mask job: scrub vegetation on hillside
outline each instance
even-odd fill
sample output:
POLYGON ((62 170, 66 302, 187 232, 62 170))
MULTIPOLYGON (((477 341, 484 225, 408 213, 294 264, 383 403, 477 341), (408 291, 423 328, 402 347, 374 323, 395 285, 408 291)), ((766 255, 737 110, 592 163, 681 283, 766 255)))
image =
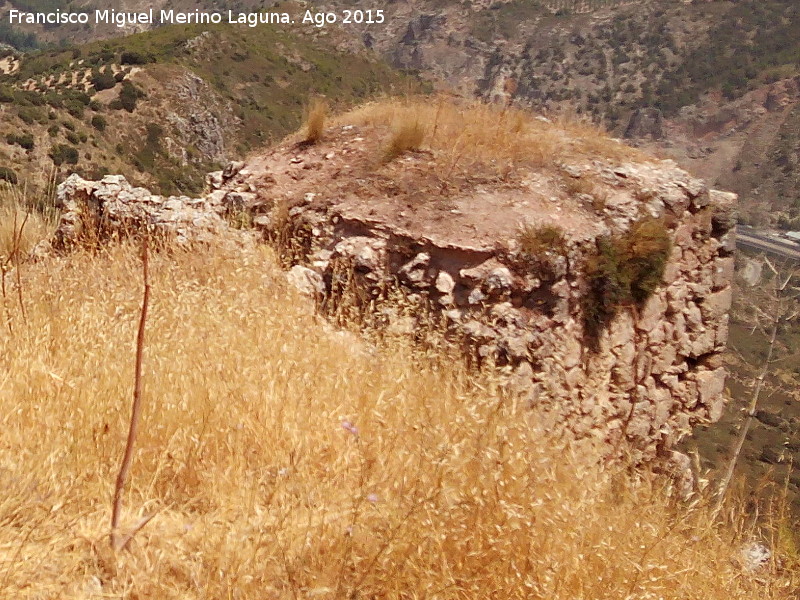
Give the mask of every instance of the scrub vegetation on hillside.
POLYGON ((8 147, 0 147, 0 165, 9 170, 8 178, 35 186, 33 165, 46 160, 57 166, 65 165, 87 177, 98 178, 110 172, 121 172, 132 180, 165 193, 200 193, 206 173, 298 128, 308 96, 331 97, 342 107, 409 84, 410 79, 372 57, 335 50, 330 43, 277 27, 199 26, 163 26, 143 33, 71 47, 46 48, 19 56, 18 69, 0 76, 0 102, 7 116, 0 132, 8 147), (22 130, 30 139, 21 140, 17 135, 22 130))

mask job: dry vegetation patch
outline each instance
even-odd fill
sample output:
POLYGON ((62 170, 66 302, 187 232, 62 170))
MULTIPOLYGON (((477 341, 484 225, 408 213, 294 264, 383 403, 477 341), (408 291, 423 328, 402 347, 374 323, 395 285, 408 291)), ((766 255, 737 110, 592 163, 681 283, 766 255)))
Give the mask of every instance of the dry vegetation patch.
POLYGON ((323 99, 316 99, 311 102, 306 112, 305 123, 305 135, 304 142, 311 144, 319 142, 323 136, 325 128, 325 124, 328 114, 328 105, 323 99))
POLYGON ((736 548, 753 530, 743 531, 739 515, 729 523, 711 519, 703 505, 677 506, 656 479, 598 465, 543 434, 535 413, 500 395, 490 380, 480 383, 457 365, 398 342, 372 349, 323 328, 311 310, 287 290, 269 251, 231 248, 162 252, 151 257, 152 298, 144 358, 144 415, 126 504, 129 519, 156 511, 156 517, 115 561, 107 549, 107 527, 113 481, 126 432, 140 291, 139 264, 135 248, 115 247, 25 266, 27 325, 14 302, 4 306, 14 332, 0 336, 0 485, 0 591, 7 598, 418 598, 700 598, 713 599, 790 598, 793 573, 769 566, 756 576, 744 572, 736 560, 736 548))
POLYGON ((554 278, 554 262, 558 256, 563 256, 567 250, 567 239, 563 229, 553 225, 543 225, 539 226, 528 223, 521 226, 517 234, 517 241, 519 245, 522 267, 532 271, 542 278, 554 278))
POLYGON ((418 121, 401 121, 395 127, 392 133, 385 153, 384 160, 388 162, 407 152, 415 150, 419 150, 425 137, 425 130, 422 124, 418 121))
POLYGON ((336 123, 388 127, 393 132, 387 144, 387 154, 392 157, 397 138, 407 139, 413 137, 415 144, 405 144, 403 150, 420 147, 431 150, 439 162, 449 166, 458 165, 466 169, 479 164, 505 174, 515 167, 549 168, 562 162, 590 159, 606 159, 613 162, 647 160, 642 153, 608 137, 604 131, 591 123, 568 117, 544 118, 523 110, 469 101, 456 102, 451 99, 407 98, 403 99, 389 99, 368 103, 337 118, 336 123))
POLYGON ((22 260, 27 257, 36 244, 49 237, 55 227, 53 222, 38 211, 24 206, 16 195, 7 194, 0 189, 0 262, 22 260))

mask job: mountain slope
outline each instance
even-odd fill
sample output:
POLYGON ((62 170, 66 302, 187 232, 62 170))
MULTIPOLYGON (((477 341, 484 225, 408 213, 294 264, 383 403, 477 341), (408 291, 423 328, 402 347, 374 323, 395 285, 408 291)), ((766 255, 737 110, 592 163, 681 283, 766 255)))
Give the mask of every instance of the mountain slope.
POLYGON ((495 101, 520 103, 546 111, 583 113, 605 124, 611 131, 669 156, 718 187, 736 189, 751 221, 779 220, 800 228, 800 189, 795 185, 800 143, 793 109, 800 101, 800 5, 789 0, 684 2, 572 2, 546 3, 512 0, 472 4, 467 10, 460 2, 441 0, 414 0, 387 5, 388 26, 366 25, 352 39, 379 52, 396 67, 414 69, 467 94, 495 101))
POLYGON ((253 28, 226 26, 171 26, 132 36, 60 50, 43 51, 21 55, 11 73, 0 76, 0 139, 7 143, 0 150, 3 165, 32 184, 48 175, 41 165, 59 163, 92 177, 112 170, 165 191, 197 192, 206 172, 298 127, 310 96, 327 95, 345 105, 383 91, 404 87, 409 80, 369 55, 340 51, 326 41, 267 26, 253 28))

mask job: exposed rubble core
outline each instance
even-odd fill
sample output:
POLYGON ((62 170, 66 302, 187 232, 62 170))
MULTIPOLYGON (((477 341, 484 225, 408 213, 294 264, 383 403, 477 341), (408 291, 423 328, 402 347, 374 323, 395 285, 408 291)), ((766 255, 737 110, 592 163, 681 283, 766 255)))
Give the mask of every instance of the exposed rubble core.
POLYGON ((290 279, 303 292, 318 298, 339 288, 346 271, 366 298, 377 297, 392 285, 400 285, 413 299, 443 314, 453 335, 465 338, 475 358, 497 364, 517 389, 580 438, 595 437, 613 445, 628 440, 644 460, 667 450, 698 422, 718 420, 723 409, 725 372, 721 360, 727 337, 733 268, 735 195, 712 190, 668 161, 648 162, 585 160, 561 166, 559 173, 530 171, 501 179, 464 175, 443 192, 431 176, 433 159, 427 151, 409 153, 390 164, 375 165, 380 136, 369 127, 346 125, 329 132, 323 144, 303 145, 290 140, 245 163, 234 163, 208 177, 209 192, 202 199, 164 198, 131 187, 120 176, 89 183, 73 175, 59 188, 59 201, 65 210, 55 243, 63 248, 87 233, 87 225, 93 236, 138 223, 172 233, 185 242, 236 230, 228 223, 243 220, 273 239, 283 236, 294 241, 290 279), (589 341, 586 320, 587 260, 598 255, 601 240, 629 233, 646 220, 663 229, 667 242, 661 282, 647 298, 617 306, 612 319, 589 341), (525 239, 546 231, 544 247, 525 239))

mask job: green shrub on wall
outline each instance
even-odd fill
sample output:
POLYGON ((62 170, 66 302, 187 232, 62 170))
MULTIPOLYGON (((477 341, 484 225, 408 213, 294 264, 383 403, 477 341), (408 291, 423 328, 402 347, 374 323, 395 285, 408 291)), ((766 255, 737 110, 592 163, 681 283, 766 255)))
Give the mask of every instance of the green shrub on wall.
POLYGON ((669 234, 662 220, 646 219, 634 224, 629 231, 618 235, 601 237, 597 241, 597 254, 587 259, 586 272, 588 288, 583 305, 584 327, 590 345, 597 347, 600 334, 611 322, 621 308, 643 305, 661 283, 671 247, 669 234))

